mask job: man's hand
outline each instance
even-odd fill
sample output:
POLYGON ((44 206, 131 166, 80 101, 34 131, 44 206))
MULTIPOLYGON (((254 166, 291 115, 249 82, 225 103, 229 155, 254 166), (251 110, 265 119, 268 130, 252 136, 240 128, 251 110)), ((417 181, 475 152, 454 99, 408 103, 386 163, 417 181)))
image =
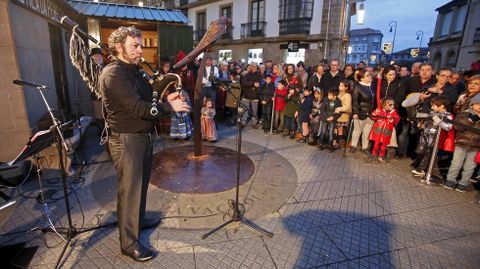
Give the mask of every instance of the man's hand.
POLYGON ((176 92, 169 94, 167 97, 167 99, 169 103, 172 107, 173 111, 178 112, 190 112, 190 106, 185 102, 180 99, 180 96, 178 92, 176 92))
POLYGON ((265 101, 261 101, 262 105, 266 105, 268 103, 265 101))
POLYGON ((332 121, 333 119, 333 117, 331 116, 327 118, 327 121, 332 121))
POLYGON ((420 100, 422 100, 422 101, 429 98, 431 95, 431 94, 432 93, 426 94, 421 93, 420 96, 420 100))

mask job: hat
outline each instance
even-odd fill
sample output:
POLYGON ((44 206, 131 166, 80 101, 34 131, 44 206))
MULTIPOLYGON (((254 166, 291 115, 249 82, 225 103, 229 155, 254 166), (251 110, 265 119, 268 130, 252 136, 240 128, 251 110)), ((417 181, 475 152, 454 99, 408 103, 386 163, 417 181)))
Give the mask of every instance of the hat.
POLYGON ((102 54, 101 48, 97 47, 92 47, 94 48, 91 48, 90 52, 90 56, 92 56, 98 54, 102 54))
POLYGON ((479 104, 480 102, 480 94, 477 93, 477 94, 472 97, 469 103, 469 106, 471 106, 475 104, 479 104))
POLYGON ((322 92, 321 88, 317 87, 313 87, 313 91, 316 92, 322 93, 320 92, 322 92))

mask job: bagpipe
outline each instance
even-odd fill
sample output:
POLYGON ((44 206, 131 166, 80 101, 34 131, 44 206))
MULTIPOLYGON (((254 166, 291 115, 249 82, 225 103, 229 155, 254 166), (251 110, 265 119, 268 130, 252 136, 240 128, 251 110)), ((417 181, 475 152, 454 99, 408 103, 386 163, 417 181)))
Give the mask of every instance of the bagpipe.
MULTIPOLYGON (((88 45, 84 41, 85 38, 91 41, 109 54, 110 54, 110 50, 93 37, 79 28, 79 25, 67 16, 61 18, 60 23, 66 28, 72 31, 69 45, 70 57, 72 63, 79 71, 82 78, 87 84, 90 89, 99 100, 102 98, 99 86, 99 76, 103 69, 101 65, 95 63, 91 57, 88 45)), ((142 58, 141 63, 145 65, 150 70, 153 75, 151 76, 140 66, 137 67, 140 74, 153 87, 152 96, 152 105, 149 113, 153 116, 158 116, 158 103, 164 103, 168 101, 167 99, 168 91, 172 85, 175 87, 176 91, 180 93, 182 89, 182 85, 180 76, 174 73, 161 74, 142 58)))

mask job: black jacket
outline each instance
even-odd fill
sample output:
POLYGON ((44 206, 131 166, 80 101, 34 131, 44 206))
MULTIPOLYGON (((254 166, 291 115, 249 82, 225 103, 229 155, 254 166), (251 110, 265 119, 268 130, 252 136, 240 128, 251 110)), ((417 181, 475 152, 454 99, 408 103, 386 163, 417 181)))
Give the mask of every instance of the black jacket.
POLYGON ((324 96, 327 96, 325 95, 329 90, 334 89, 338 89, 340 82, 343 78, 343 73, 339 70, 337 74, 333 77, 329 71, 325 73, 322 77, 324 88, 325 89, 322 89, 324 93, 324 96))
POLYGON ((313 88, 316 87, 321 89, 324 93, 325 95, 324 88, 325 88, 324 81, 324 76, 323 74, 320 80, 319 80, 315 72, 309 79, 307 83, 307 88, 313 91, 313 88))
POLYGON ((243 78, 242 88, 242 92, 243 98, 249 99, 252 100, 259 100, 259 88, 255 88, 254 85, 255 82, 261 83, 262 77, 260 73, 256 72, 257 73, 248 72, 243 78))
POLYGON ((273 82, 272 82, 268 84, 266 83, 262 85, 260 90, 259 93, 260 97, 260 101, 267 101, 267 104, 272 105, 272 98, 274 95, 275 87, 273 82))
POLYGON ((171 110, 170 105, 166 103, 158 103, 159 115, 154 117, 149 113, 152 106, 152 88, 148 82, 140 74, 137 66, 133 64, 127 64, 117 60, 114 60, 103 69, 99 79, 100 90, 102 95, 102 99, 106 112, 106 120, 110 127, 111 131, 118 133, 147 133, 152 132, 156 120, 160 114, 171 110))
POLYGON ((335 122, 341 115, 341 113, 339 113, 335 114, 335 109, 342 106, 341 102, 338 98, 335 100, 330 100, 326 97, 327 98, 324 98, 320 109, 321 113, 322 121, 326 121, 328 117, 333 116, 335 122))
POLYGON ((421 80, 419 76, 412 76, 405 80, 405 83, 402 84, 403 88, 404 87, 403 91, 404 91, 406 95, 417 92, 422 92, 433 86, 434 86, 437 81, 435 77, 433 76, 427 81, 426 82, 422 84, 421 80))
POLYGON ((363 120, 367 118, 374 109, 375 99, 375 90, 368 86, 360 84, 361 83, 356 83, 353 91, 352 98, 352 115, 358 114, 359 119, 363 120))
MULTIPOLYGON (((388 81, 384 79, 381 81, 380 98, 381 99, 386 98, 390 98, 394 100, 396 109, 399 113, 400 116, 402 116, 406 117, 406 110, 402 107, 402 103, 405 99, 406 95, 404 91, 405 89, 402 85, 401 80, 396 79, 390 83, 386 82, 388 81)), ((372 88, 376 91, 377 87, 376 83, 372 88)))

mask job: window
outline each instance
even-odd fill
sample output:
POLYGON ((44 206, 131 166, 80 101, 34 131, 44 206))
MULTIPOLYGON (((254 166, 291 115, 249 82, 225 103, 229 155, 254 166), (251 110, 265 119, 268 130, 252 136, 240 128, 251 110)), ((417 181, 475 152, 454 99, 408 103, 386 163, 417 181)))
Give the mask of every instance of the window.
POLYGON ((279 13, 280 11, 279 18, 280 20, 287 19, 306 18, 311 19, 313 12, 313 0, 280 0, 280 8, 279 13))
POLYGON ((466 17, 467 9, 467 5, 464 5, 458 9, 457 17, 454 30, 454 33, 461 32, 463 29, 466 17))
POLYGON ((196 18, 196 30, 194 33, 194 40, 200 40, 206 32, 206 13, 204 12, 198 12, 196 18))
POLYGON ((220 16, 223 16, 231 19, 232 17, 232 6, 223 6, 225 7, 221 7, 221 12, 220 16))
POLYGON ((440 36, 443 36, 448 35, 451 23, 452 23, 452 18, 453 14, 452 10, 444 15, 443 20, 440 36))
POLYGON ((222 60, 231 61, 232 59, 232 50, 219 50, 219 58, 217 59, 222 60))
POLYGON ((309 34, 310 30, 310 25, 311 19, 313 15, 313 0, 279 0, 279 17, 280 35, 285 34, 309 34))
MULTIPOLYGON (((250 20, 253 24, 257 24, 261 21, 264 21, 265 7, 265 2, 264 0, 261 0, 257 1, 252 1, 251 18, 251 20, 250 20)), ((258 29, 253 28, 254 26, 253 27, 252 25, 252 29, 256 30, 258 29)))
POLYGON ((304 48, 300 48, 298 52, 288 52, 288 49, 287 52, 285 63, 290 64, 288 63, 296 64, 300 61, 305 61, 305 54, 306 50, 304 48))
POLYGON ((253 62, 257 63, 258 64, 262 62, 263 62, 263 49, 261 48, 258 48, 254 49, 248 49, 248 61, 247 63, 249 64, 253 62))

